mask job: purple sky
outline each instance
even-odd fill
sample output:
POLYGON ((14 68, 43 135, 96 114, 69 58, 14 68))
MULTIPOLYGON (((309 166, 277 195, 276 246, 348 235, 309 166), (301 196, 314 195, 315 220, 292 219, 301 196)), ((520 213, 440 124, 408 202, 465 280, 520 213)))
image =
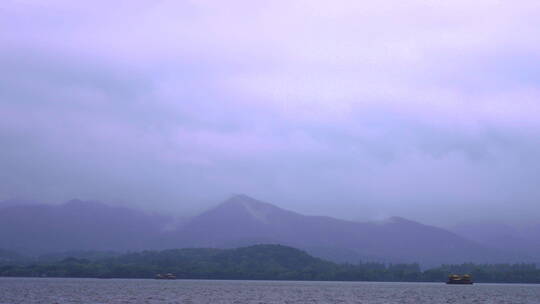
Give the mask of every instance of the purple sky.
POLYGON ((209 1, 141 1, 3 0, 0 9, 0 199, 22 197, 57 203, 72 198, 91 199, 189 215, 204 209, 234 193, 244 193, 301 213, 329 215, 349 219, 376 219, 397 215, 441 226, 467 220, 540 221, 540 1, 209 1))

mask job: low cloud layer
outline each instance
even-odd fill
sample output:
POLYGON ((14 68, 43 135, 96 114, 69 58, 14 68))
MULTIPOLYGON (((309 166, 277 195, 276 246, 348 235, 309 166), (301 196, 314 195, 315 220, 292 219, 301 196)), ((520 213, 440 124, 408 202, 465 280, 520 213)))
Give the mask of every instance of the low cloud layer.
POLYGON ((44 2, 7 0, 0 10, 0 199, 22 197, 57 202, 77 197, 187 214, 200 211, 233 193, 245 193, 295 211, 354 219, 373 219, 397 215, 443 226, 464 220, 539 221, 540 207, 540 98, 540 4, 536 1, 507 2, 497 1, 382 1, 370 3, 355 1, 115 1, 78 2, 58 0, 44 2))

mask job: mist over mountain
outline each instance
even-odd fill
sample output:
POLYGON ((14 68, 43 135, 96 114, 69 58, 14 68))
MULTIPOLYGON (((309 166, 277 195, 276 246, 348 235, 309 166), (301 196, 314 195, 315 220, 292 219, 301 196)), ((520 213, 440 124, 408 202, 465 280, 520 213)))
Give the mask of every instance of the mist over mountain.
POLYGON ((483 262, 508 262, 539 261, 539 255, 534 246, 518 246, 510 249, 475 237, 474 230, 464 230, 458 233, 397 217, 377 222, 354 222, 323 216, 307 216, 262 202, 245 195, 236 195, 216 206, 180 224, 173 216, 157 215, 122 207, 113 207, 101 203, 73 200, 61 205, 18 204, 11 202, 0 209, 0 248, 32 254, 41 254, 77 250, 101 250, 126 251, 153 249, 199 247, 230 248, 263 243, 281 244, 303 249, 316 256, 339 262, 377 261, 382 262, 417 262, 428 266, 442 263, 483 262))
POLYGON ((169 248, 192 245, 231 246, 267 241, 289 243, 338 260, 375 259, 390 260, 505 259, 526 260, 538 257, 540 201, 540 1, 307 1, 147 1, 7 0, 0 8, 0 199, 27 198, 2 202, 0 245, 22 251, 47 252, 52 250, 169 248), (210 210, 210 205, 221 201, 233 191, 246 193, 283 209, 255 203, 229 203, 210 210), (65 202, 73 198, 117 203, 130 208, 122 210, 95 205, 39 206, 65 202), (501 227, 482 228, 482 221, 500 221, 519 228, 517 232, 501 227), (462 220, 474 226, 448 229, 462 220), (140 211, 161 212, 166 216, 150 215, 140 211), (190 219, 180 226, 177 216, 190 219))
POLYGON ((526 252, 532 257, 540 257, 540 225, 527 225, 516 227, 499 222, 490 221, 492 222, 471 222, 461 223, 449 229, 459 235, 465 235, 470 239, 491 248, 494 248, 508 252, 515 253, 526 252))
POLYGON ((159 241, 162 234, 174 220, 166 216, 151 214, 128 208, 109 206, 101 203, 77 200, 72 200, 60 205, 18 204, 13 202, 8 206, 0 209, 0 248, 7 248, 26 253, 38 254, 74 250, 139 250, 153 248, 159 245, 159 241))
POLYGON ((418 223, 394 216, 383 222, 368 222, 362 223, 337 219, 323 216, 307 216, 279 208, 267 203, 261 202, 244 195, 239 195, 231 198, 220 205, 194 218, 182 229, 178 231, 178 236, 182 243, 190 246, 231 247, 256 243, 266 243, 271 242, 289 245, 307 250, 312 254, 332 260, 352 262, 360 260, 373 260, 393 262, 418 262, 427 264, 488 261, 493 262, 513 258, 443 229, 418 223))
POLYGON ((8 199, 10 200, 0 201, 0 209, 8 207, 17 206, 18 206, 39 205, 40 203, 38 201, 25 199, 8 199))

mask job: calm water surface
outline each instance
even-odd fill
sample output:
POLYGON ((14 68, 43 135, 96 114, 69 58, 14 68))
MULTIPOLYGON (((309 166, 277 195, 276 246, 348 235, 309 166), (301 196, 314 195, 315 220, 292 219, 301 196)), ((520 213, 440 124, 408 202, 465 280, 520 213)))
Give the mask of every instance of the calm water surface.
POLYGON ((354 282, 294 282, 272 281, 228 281, 184 280, 167 281, 149 280, 99 279, 10 278, 0 278, 0 303, 14 304, 19 303, 29 304, 34 303, 228 303, 361 303, 512 303, 540 303, 540 285, 496 284, 476 284, 472 286, 455 286, 438 283, 388 283, 354 282))

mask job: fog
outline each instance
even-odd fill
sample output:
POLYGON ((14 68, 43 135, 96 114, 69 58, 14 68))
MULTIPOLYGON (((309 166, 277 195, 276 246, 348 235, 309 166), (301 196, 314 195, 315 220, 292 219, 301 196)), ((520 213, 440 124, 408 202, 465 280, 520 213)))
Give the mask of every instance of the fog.
POLYGON ((243 193, 278 206, 306 214, 327 215, 345 219, 370 220, 399 216, 444 227, 464 221, 540 222, 540 22, 539 1, 502 2, 498 1, 381 1, 370 3, 359 1, 114 1, 6 1, 0 7, 0 199, 25 198, 54 204, 77 198, 188 216, 207 209, 235 193, 243 193))

